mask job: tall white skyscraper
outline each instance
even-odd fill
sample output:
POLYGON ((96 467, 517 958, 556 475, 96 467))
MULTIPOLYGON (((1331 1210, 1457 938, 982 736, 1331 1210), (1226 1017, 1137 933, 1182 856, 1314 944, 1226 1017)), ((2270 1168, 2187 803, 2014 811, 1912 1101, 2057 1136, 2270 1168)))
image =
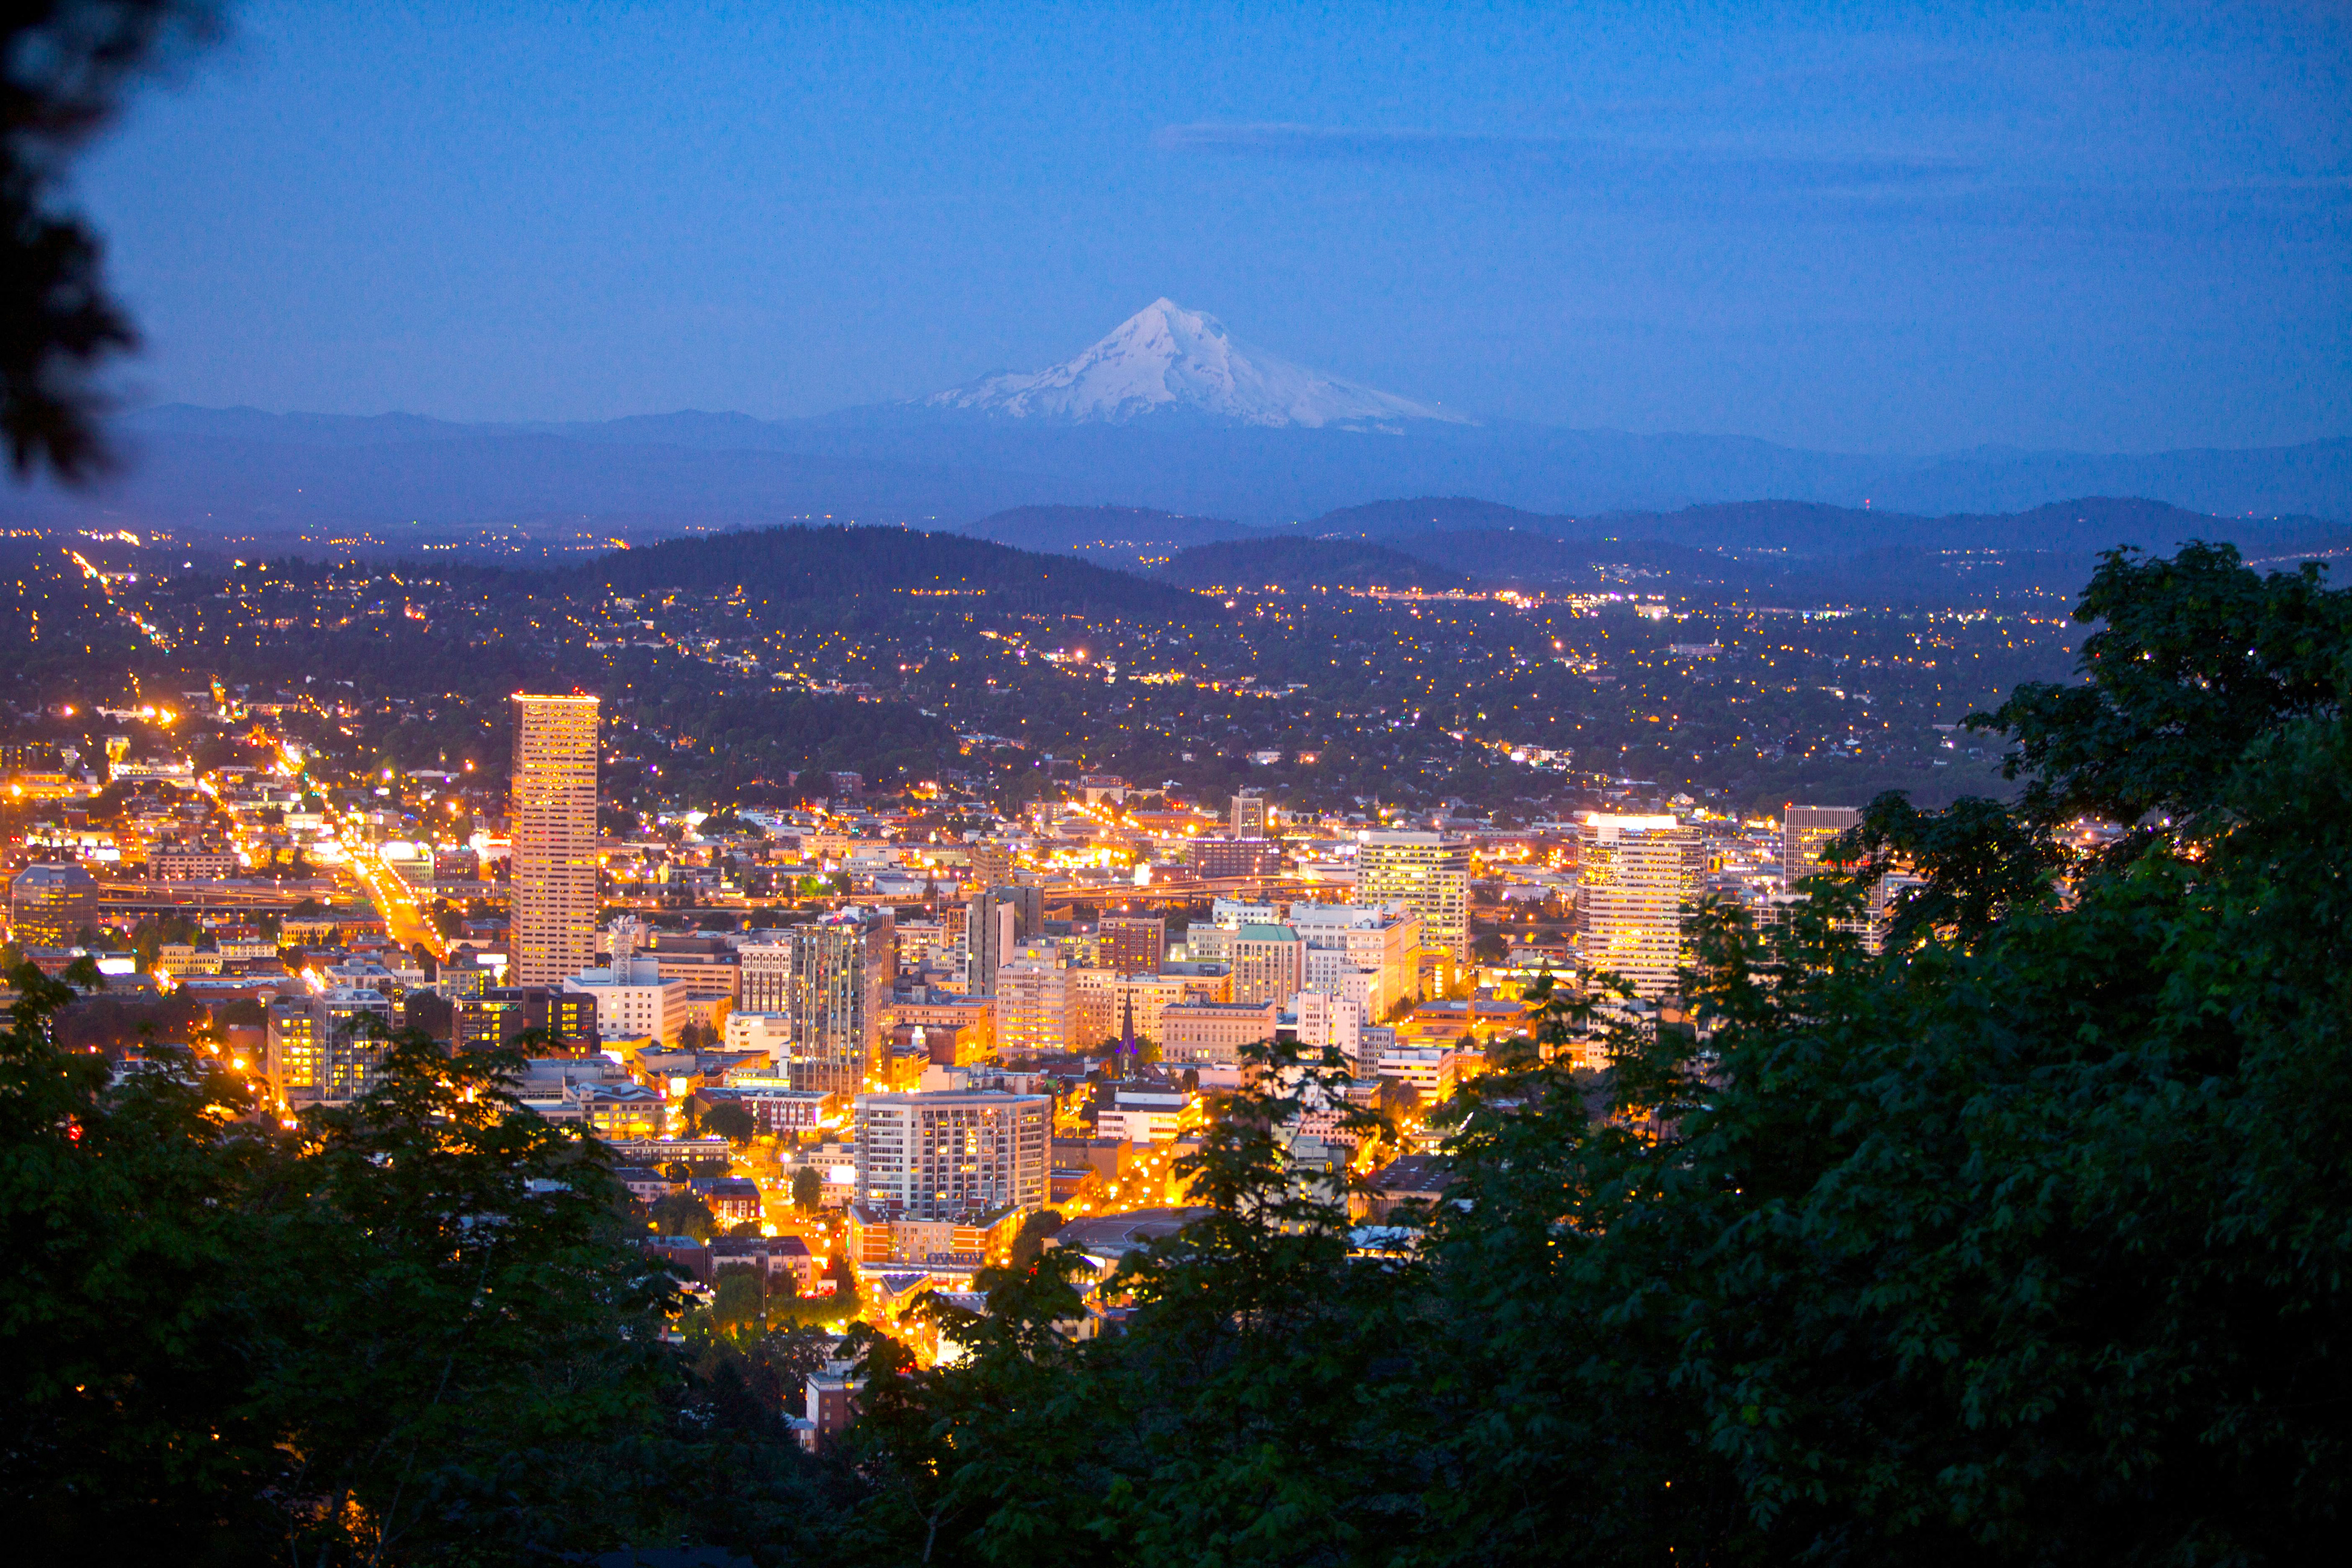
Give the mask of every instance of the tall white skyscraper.
POLYGON ((1583 961, 1589 968, 1611 971, 1631 983, 1638 994, 1653 998, 1673 991, 1678 964, 1685 961, 1683 906, 1696 898, 1705 859, 1698 832, 1669 816, 1616 816, 1589 812, 1580 831, 1580 901, 1583 961))
POLYGON ((512 922, 510 939, 516 984, 556 986, 594 963, 597 896, 598 698, 583 695, 554 696, 517 693, 510 790, 512 922))

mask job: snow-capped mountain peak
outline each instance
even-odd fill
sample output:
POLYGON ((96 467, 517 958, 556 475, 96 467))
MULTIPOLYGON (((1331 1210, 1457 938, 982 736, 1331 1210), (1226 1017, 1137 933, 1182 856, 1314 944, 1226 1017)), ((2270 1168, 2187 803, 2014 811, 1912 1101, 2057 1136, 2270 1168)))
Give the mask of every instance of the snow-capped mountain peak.
POLYGON ((1039 373, 995 374, 930 396, 925 405, 1055 422, 1123 424, 1151 414, 1181 410, 1255 426, 1385 427, 1411 421, 1468 422, 1458 415, 1306 368, 1234 342, 1220 321, 1161 297, 1076 357, 1039 373))

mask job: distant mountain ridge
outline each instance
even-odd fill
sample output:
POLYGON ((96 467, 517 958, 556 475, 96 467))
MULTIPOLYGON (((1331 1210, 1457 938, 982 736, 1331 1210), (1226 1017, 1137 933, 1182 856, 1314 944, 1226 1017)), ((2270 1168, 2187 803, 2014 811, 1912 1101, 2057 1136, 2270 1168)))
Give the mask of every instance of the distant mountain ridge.
POLYGON ((2352 526, 2308 515, 2226 519, 2146 499, 2093 496, 2043 505, 2012 513, 1960 512, 1937 516, 1781 500, 1698 504, 1671 511, 1623 510, 1579 515, 1544 515, 1472 498, 1418 498, 1378 502, 1333 511, 1304 526, 1307 532, 1387 541, 1469 531, 1515 531, 1569 541, 1638 540, 1715 549, 1786 550, 1812 555, 1901 548, 2095 552, 2125 544, 2165 552, 2190 539, 2228 540, 2258 549, 2352 539, 2352 526))
MULTIPOLYGON (((39 484, 0 498, 0 518, 19 523, 203 528, 268 535, 347 529, 463 528, 551 519, 640 538, 683 531, 835 520, 956 528, 1021 507, 1106 505, 1279 529, 1390 497, 1479 497, 1504 513, 1580 517, 1766 500, 1927 517, 2012 514, 2083 496, 2139 497, 2215 516, 2352 519, 2352 440, 2134 455, 1990 449, 1917 457, 1807 451, 1744 437, 1576 429, 1462 416, 1297 365, 1237 342, 1215 319, 1162 299, 1066 363, 1025 376, 990 376, 932 396, 782 421, 695 410, 595 422, 463 423, 404 414, 349 416, 162 405, 115 421, 128 469, 85 493, 39 484)), ((1346 531, 1403 525, 1369 516, 1346 531)))
MULTIPOLYGON (((1474 500, 1420 498, 1345 510, 1307 526, 1318 531, 1342 524, 1319 543, 1348 549, 1381 547, 1486 584, 1674 595, 1701 592, 1778 604, 1982 604, 2021 595, 2072 600, 2105 551, 2126 545, 2164 553, 2192 539, 2229 542, 2263 569, 2284 569, 2301 559, 2352 556, 2352 528, 2315 518, 2223 519, 2137 499, 2086 498, 2013 514, 1931 517, 1787 502, 1746 502, 1691 507, 1675 512, 1617 512, 1584 517, 1544 516, 1474 500)), ((1229 577, 1246 581, 1254 551, 1273 563, 1284 558, 1273 546, 1231 545, 1244 559, 1225 564, 1229 577)))

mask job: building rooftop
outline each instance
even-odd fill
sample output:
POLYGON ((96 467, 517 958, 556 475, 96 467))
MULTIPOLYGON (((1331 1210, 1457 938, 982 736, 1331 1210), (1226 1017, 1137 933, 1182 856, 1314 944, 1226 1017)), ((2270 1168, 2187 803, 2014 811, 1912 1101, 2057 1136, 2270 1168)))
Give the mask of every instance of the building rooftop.
POLYGON ((1188 1225, 1214 1212, 1203 1206, 1134 1210, 1129 1214, 1085 1217, 1068 1222, 1049 1238, 1049 1245, 1098 1251, 1120 1251, 1138 1248, 1179 1233, 1188 1225))
POLYGON ((1456 1179, 1442 1156, 1423 1154, 1403 1155, 1368 1177, 1368 1185, 1391 1197, 1417 1194, 1436 1195, 1456 1179))
POLYGON ((94 889, 97 883, 90 872, 77 861, 38 862, 27 866, 16 875, 12 886, 20 892, 69 889, 94 889))

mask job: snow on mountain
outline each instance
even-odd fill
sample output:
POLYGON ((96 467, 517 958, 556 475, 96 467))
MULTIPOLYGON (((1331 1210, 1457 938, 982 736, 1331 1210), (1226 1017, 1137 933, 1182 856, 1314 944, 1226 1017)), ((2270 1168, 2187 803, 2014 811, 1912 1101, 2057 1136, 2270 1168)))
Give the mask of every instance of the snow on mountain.
POLYGON ((1460 415, 1313 371, 1234 342, 1220 321, 1161 297, 1078 356, 1040 373, 995 374, 930 396, 925 405, 1058 422, 1126 424, 1147 415, 1180 409, 1254 426, 1392 428, 1411 420, 1468 424, 1460 415))

